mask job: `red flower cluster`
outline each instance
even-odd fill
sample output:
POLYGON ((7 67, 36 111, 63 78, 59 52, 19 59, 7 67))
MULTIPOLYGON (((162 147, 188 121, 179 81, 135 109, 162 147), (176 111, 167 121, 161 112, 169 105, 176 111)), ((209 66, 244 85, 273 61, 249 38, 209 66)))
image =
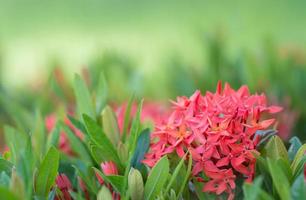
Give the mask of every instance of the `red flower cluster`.
POLYGON ((235 188, 235 181, 238 176, 251 181, 253 177, 256 159, 253 154, 258 154, 256 147, 260 138, 255 136, 256 131, 266 129, 274 123, 274 119, 261 120, 262 113, 274 113, 279 112, 282 108, 275 106, 267 106, 266 98, 264 94, 258 95, 250 95, 249 91, 247 86, 243 86, 237 91, 233 90, 229 84, 225 84, 223 92, 221 82, 219 82, 215 93, 207 92, 204 96, 197 90, 190 98, 184 97, 178 97, 177 102, 173 102, 174 106, 173 111, 166 122, 156 127, 155 131, 151 136, 151 150, 146 156, 143 162, 151 167, 163 156, 167 154, 174 153, 181 157, 188 151, 192 154, 193 164, 192 174, 197 177, 197 180, 204 181, 205 183, 203 191, 214 193, 218 195, 222 193, 228 193, 228 199, 234 199, 233 191, 235 188), (202 177, 202 171, 209 180, 205 181, 202 177))

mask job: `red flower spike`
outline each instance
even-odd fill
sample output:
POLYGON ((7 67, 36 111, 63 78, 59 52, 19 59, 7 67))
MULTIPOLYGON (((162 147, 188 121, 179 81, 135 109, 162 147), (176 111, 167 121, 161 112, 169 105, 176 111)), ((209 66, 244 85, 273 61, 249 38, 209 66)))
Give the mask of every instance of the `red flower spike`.
POLYGON ((246 181, 252 181, 255 171, 255 166, 256 160, 253 154, 259 154, 256 149, 256 145, 260 142, 260 137, 254 138, 257 130, 264 130, 272 125, 276 120, 272 118, 265 120, 261 120, 262 113, 270 114, 280 112, 281 108, 277 106, 267 106, 267 101, 264 94, 258 95, 251 95, 247 86, 243 86, 235 92, 227 82, 223 88, 220 80, 215 93, 207 92, 204 96, 197 90, 190 98, 184 97, 178 97, 176 102, 173 102, 173 108, 172 112, 164 122, 156 125, 156 130, 151 135, 151 144, 149 153, 147 153, 143 162, 152 168, 162 156, 169 154, 175 154, 182 157, 188 149, 192 155, 193 163, 192 173, 196 180, 200 180, 205 183, 203 190, 217 194, 228 193, 228 199, 233 199, 235 186, 236 175, 242 175, 239 177, 245 177, 246 181), (204 173, 210 180, 206 182, 200 177, 200 173, 204 173))

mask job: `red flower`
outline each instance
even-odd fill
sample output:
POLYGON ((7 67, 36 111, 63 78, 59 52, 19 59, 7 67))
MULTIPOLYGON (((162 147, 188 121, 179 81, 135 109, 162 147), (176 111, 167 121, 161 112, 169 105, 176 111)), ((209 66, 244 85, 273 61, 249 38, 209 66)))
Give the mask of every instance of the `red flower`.
POLYGON ((205 183, 204 190, 218 194, 228 193, 228 199, 235 198, 232 191, 235 187, 235 183, 236 175, 239 175, 249 181, 253 180, 256 160, 253 154, 260 154, 256 150, 256 146, 261 138, 255 137, 256 131, 266 129, 274 123, 275 119, 262 119, 262 113, 270 114, 278 112, 282 109, 276 106, 267 106, 266 98, 264 94, 258 95, 250 95, 247 86, 243 86, 235 92, 227 83, 223 89, 219 81, 216 93, 207 92, 204 96, 197 90, 190 98, 184 97, 178 97, 177 102, 173 102, 174 107, 172 112, 164 123, 156 125, 156 130, 151 136, 151 144, 150 151, 142 162, 152 167, 163 155, 173 153, 181 157, 189 150, 192 153, 193 163, 192 175, 200 177, 201 172, 211 179, 205 183))
POLYGON ((70 195, 69 190, 73 190, 72 189, 71 183, 68 178, 65 174, 61 174, 57 176, 56 180, 56 184, 59 189, 60 190, 62 194, 57 196, 56 199, 57 200, 72 200, 71 196, 70 195))

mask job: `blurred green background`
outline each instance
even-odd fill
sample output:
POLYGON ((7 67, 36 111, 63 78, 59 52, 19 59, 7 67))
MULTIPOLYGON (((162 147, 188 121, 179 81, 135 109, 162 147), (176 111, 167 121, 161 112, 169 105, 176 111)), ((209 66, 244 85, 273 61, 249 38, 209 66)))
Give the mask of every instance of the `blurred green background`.
POLYGON ((165 100, 172 99, 179 95, 190 95, 195 89, 214 90, 218 80, 227 81, 236 88, 243 84, 247 84, 253 92, 266 92, 272 102, 286 108, 279 118, 279 129, 285 139, 291 134, 298 134, 302 139, 306 139, 306 107, 305 102, 306 94, 306 25, 306 2, 301 0, 285 1, 248 1, 244 0, 230 1, 121 1, 117 0, 109 1, 58 1, 8 1, 0 0, 0 109, 1 123, 13 123, 12 114, 17 112, 33 113, 38 107, 44 115, 55 111, 59 106, 58 99, 50 98, 54 93, 67 104, 73 102, 70 84, 74 74, 82 72, 90 78, 89 84, 92 89, 96 86, 98 75, 103 71, 109 84, 111 101, 123 102, 134 92, 140 97, 155 100, 165 100), (57 79, 50 75, 56 69, 57 79))

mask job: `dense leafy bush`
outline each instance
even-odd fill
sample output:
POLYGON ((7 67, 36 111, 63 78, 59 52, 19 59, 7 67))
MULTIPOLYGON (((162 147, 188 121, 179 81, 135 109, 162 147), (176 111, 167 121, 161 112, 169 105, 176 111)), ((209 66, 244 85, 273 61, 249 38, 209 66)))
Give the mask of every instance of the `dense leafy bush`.
MULTIPOLYGON (((38 110, 34 117, 18 106, 10 108, 15 126, 4 127, 7 148, 0 158, 0 196, 4 199, 97 199, 101 200, 114 199, 150 200, 155 199, 265 199, 306 199, 306 193, 304 171, 306 144, 302 145, 301 141, 296 137, 291 138, 288 150, 272 125, 275 121, 268 114, 280 112, 280 107, 268 105, 264 95, 251 95, 245 85, 235 92, 227 83, 223 91, 220 83, 215 93, 207 92, 204 96, 198 91, 189 98, 181 97, 173 103, 174 107, 159 115, 150 113, 144 101, 137 101, 133 95, 126 105, 120 108, 107 102, 108 93, 117 91, 109 91, 104 76, 101 75, 95 87, 90 90, 80 76, 76 76, 74 82, 74 92, 77 106, 70 105, 60 111, 54 112, 47 116, 42 116, 38 110), (147 111, 147 123, 143 118, 147 111), (134 101, 139 102, 136 110, 134 101)), ((154 108, 158 109, 157 103, 154 108)))

